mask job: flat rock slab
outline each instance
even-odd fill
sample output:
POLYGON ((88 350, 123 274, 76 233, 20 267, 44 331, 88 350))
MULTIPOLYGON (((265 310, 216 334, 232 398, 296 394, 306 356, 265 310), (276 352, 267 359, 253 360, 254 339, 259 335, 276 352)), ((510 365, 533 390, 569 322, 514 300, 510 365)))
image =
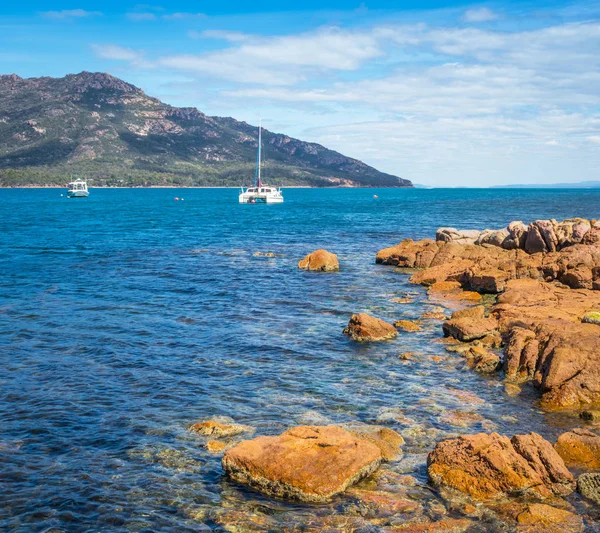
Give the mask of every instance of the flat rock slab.
POLYGON ((479 318, 466 316, 461 318, 454 318, 444 323, 442 327, 445 335, 450 336, 464 342, 468 342, 485 337, 493 333, 497 329, 498 325, 497 321, 491 318, 479 318))
POLYGON ((337 426, 300 426, 291 429, 278 436, 264 436, 242 442, 226 452, 222 462, 225 472, 236 481, 247 484, 271 496, 308 502, 325 502, 377 469, 382 461, 382 450, 375 444, 337 426))

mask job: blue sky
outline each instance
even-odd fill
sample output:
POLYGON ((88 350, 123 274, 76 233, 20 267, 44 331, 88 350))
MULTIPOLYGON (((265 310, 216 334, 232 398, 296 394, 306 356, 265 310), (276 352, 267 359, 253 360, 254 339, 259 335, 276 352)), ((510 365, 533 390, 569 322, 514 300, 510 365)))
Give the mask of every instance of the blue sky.
POLYGON ((0 72, 28 77, 65 75, 83 70, 105 71, 129 81, 171 105, 196 107, 210 115, 227 115, 256 124, 260 115, 269 129, 319 143, 364 161, 379 169, 422 183, 437 186, 484 186, 492 184, 537 183, 600 180, 600 2, 558 3, 488 3, 478 4, 426 2, 278 2, 262 0, 251 2, 179 2, 159 3, 93 2, 4 4, 0 9, 0 72))

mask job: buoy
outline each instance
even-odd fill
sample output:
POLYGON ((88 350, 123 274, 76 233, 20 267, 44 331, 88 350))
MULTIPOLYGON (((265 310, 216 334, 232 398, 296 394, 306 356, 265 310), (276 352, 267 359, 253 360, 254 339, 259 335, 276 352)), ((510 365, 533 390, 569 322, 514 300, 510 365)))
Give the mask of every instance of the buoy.
POLYGON ((175 201, 179 201, 179 198, 177 197, 174 198, 175 201))
POLYGON ((377 195, 373 195, 373 198, 377 199, 379 197, 377 195))

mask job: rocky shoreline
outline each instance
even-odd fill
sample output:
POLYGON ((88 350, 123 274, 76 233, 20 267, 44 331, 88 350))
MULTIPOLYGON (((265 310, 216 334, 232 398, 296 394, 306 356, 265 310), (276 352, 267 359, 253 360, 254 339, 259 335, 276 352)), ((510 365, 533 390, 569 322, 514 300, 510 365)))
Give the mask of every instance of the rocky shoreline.
MULTIPOLYGON (((307 425, 293 427, 279 435, 242 440, 253 428, 208 420, 189 428, 204 437, 208 451, 224 453, 222 464, 227 477, 272 497, 308 503, 322 503, 345 498, 358 499, 366 509, 377 508, 377 519, 369 519, 369 511, 363 511, 360 518, 346 520, 342 525, 323 522, 315 531, 366 531, 376 526, 387 532, 490 531, 486 523, 499 522, 506 531, 533 532, 593 531, 600 514, 594 506, 600 503, 600 435, 591 430, 600 413, 600 357, 600 222, 572 218, 560 223, 553 220, 539 220, 527 226, 515 221, 502 230, 460 231, 449 227, 438 230, 435 240, 406 241, 377 253, 376 263, 407 269, 411 283, 424 285, 432 302, 443 302, 445 306, 431 311, 419 321, 399 320, 392 324, 364 313, 353 314, 343 332, 353 341, 361 343, 393 342, 398 335, 418 335, 423 320, 436 321, 447 352, 463 357, 469 369, 485 374, 502 376, 508 394, 517 394, 528 381, 539 391, 541 407, 547 411, 561 410, 572 423, 553 443, 536 432, 507 436, 494 432, 465 434, 430 442, 426 463, 428 488, 439 499, 425 506, 410 496, 411 476, 400 476, 385 468, 384 463, 402 458, 403 434, 384 426, 345 427, 333 425, 307 425), (577 502, 585 502, 583 516, 577 502), (443 308, 454 310, 449 318, 443 308)), ((299 262, 298 268, 334 275, 342 269, 335 254, 319 249, 299 262)), ((411 305, 412 298, 395 298, 397 304, 411 305)), ((398 358, 408 363, 415 354, 403 353, 398 358)), ((464 392, 464 401, 474 401, 464 392)))

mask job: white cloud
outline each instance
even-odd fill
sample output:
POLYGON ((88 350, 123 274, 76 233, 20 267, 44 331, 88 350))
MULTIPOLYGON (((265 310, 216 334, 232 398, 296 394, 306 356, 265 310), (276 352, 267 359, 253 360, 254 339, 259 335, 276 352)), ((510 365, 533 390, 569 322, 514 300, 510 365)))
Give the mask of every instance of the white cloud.
MULTIPOLYGON (((210 83, 217 105, 242 119, 247 108, 267 108, 279 120, 299 126, 289 133, 318 142, 369 163, 381 169, 420 182, 443 184, 446 178, 457 184, 500 182, 515 178, 532 181, 534 176, 565 181, 569 171, 578 168, 578 179, 591 178, 600 164, 600 91, 600 21, 589 21, 518 30, 508 26, 496 31, 456 26, 432 27, 422 24, 384 24, 352 30, 327 27, 300 34, 267 37, 222 30, 189 33, 202 48, 202 39, 221 39, 220 48, 202 53, 159 56, 152 62, 165 70, 184 72, 186 77, 198 76, 198 83, 185 83, 191 94, 210 83), (319 125, 303 131, 301 125, 309 123, 319 125)), ((117 48, 96 50, 101 57, 119 59, 140 65, 146 55, 134 50, 117 48)))
POLYGON ((93 44, 92 48, 98 57, 105 59, 128 61, 135 61, 141 59, 141 53, 131 49, 110 44, 106 45, 93 44))
POLYGON ((239 42, 246 41, 252 38, 252 36, 248 34, 240 32, 229 31, 221 30, 206 30, 202 32, 195 32, 193 31, 189 33, 196 38, 218 39, 227 41, 232 42, 239 42))
POLYGON ((97 16, 101 16, 103 14, 98 11, 89 11, 82 9, 73 9, 71 10, 48 11, 40 13, 45 17, 53 19, 72 19, 85 18, 97 16))
POLYGON ((127 13, 126 16, 130 20, 138 22, 143 21, 147 21, 156 20, 157 16, 153 13, 147 12, 134 13, 136 12, 132 13, 127 13))
POLYGON ((479 7, 477 8, 468 9, 464 14, 463 19, 467 22, 472 22, 474 23, 492 21, 498 19, 499 17, 495 12, 490 9, 486 7, 479 7))
POLYGON ((181 20, 190 19, 205 18, 208 16, 203 13, 195 13, 175 12, 177 13, 166 14, 161 17, 166 20, 181 20))
POLYGON ((345 31, 335 28, 324 28, 315 32, 296 35, 263 38, 235 33, 214 31, 204 32, 201 36, 224 38, 232 42, 239 42, 238 46, 198 55, 191 54, 160 57, 158 63, 165 67, 201 73, 231 81, 246 83, 278 85, 292 85, 305 79, 312 73, 330 70, 337 71, 349 71, 358 69, 365 61, 380 56, 382 52, 375 37, 364 33, 345 31))

